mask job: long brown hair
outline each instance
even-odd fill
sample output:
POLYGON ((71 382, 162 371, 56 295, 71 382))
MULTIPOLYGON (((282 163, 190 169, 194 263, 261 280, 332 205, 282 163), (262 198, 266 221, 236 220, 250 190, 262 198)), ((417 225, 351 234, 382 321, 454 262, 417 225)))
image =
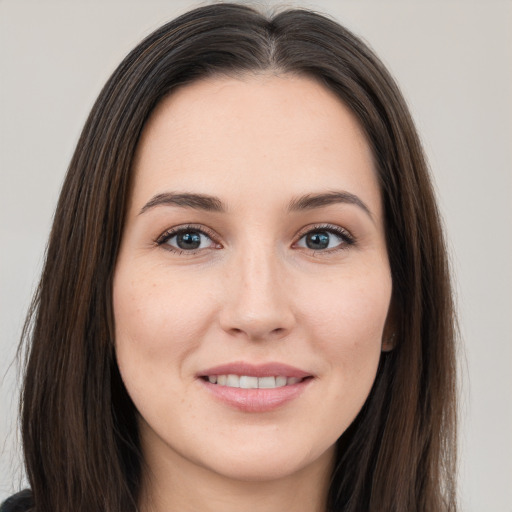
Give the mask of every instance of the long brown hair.
POLYGON ((454 321, 450 280, 442 229, 422 148, 405 101, 387 70, 363 42, 333 20, 307 10, 287 10, 268 17, 245 5, 215 4, 190 11, 153 32, 126 57, 104 87, 84 127, 66 177, 56 211, 43 273, 24 331, 27 350, 21 414, 25 460, 36 512, 136 511, 143 465, 134 407, 122 383, 115 360, 112 300, 112 283, 130 185, 131 164, 141 131, 155 106, 177 87, 213 74, 235 75, 253 72, 291 73, 315 77, 342 100, 359 119, 373 152, 384 204, 387 242, 393 282, 392 308, 395 330, 394 349, 382 355, 374 387, 358 417, 340 439, 326 507, 329 512, 442 512, 455 510, 455 368, 454 321))

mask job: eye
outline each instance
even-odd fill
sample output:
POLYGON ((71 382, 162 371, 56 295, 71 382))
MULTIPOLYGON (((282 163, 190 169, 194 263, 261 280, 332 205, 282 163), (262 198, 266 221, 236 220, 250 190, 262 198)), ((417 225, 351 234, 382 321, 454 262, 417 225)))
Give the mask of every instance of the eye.
POLYGON ((345 248, 348 245, 354 244, 354 239, 347 231, 342 228, 335 226, 325 226, 316 228, 309 231, 302 236, 297 243, 296 246, 316 251, 322 251, 345 248))
POLYGON ((170 230, 161 235, 156 241, 157 245, 166 246, 166 249, 178 252, 189 252, 198 251, 204 249, 213 248, 217 246, 210 236, 201 229, 190 227, 184 227, 170 230))

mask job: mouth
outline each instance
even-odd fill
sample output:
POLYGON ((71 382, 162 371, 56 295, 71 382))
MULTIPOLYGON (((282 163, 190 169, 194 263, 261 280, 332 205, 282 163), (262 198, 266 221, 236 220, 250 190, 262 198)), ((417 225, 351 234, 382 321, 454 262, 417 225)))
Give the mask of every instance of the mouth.
POLYGON ((204 386, 216 399, 229 406, 245 412, 264 412, 273 410, 299 397, 313 379, 314 375, 294 367, 277 363, 270 363, 262 365, 254 365, 241 362, 214 367, 196 375, 204 386))
POLYGON ((297 377, 288 377, 279 375, 275 376, 268 376, 260 377, 249 375, 224 374, 220 375, 210 375, 202 377, 204 380, 216 385, 234 388, 249 389, 271 389, 294 385, 310 377, 299 378, 297 377))

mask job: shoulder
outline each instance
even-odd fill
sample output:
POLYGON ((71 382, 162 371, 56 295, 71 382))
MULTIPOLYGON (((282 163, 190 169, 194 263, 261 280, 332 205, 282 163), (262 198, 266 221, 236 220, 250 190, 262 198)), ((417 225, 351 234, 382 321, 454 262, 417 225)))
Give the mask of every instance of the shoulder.
POLYGON ((32 496, 32 492, 28 489, 17 493, 12 496, 0 505, 0 512, 27 512, 31 509, 33 505, 32 496))

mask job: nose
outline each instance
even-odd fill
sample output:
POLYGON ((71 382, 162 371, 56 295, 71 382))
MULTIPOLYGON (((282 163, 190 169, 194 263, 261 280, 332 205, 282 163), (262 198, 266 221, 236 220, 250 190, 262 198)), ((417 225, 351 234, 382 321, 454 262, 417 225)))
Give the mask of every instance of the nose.
POLYGON ((220 321, 222 329, 234 337, 256 340, 280 339, 286 337, 291 331, 295 324, 295 316, 285 280, 285 273, 279 259, 271 251, 260 248, 256 251, 248 251, 233 260, 228 271, 225 301, 220 314, 220 321))

